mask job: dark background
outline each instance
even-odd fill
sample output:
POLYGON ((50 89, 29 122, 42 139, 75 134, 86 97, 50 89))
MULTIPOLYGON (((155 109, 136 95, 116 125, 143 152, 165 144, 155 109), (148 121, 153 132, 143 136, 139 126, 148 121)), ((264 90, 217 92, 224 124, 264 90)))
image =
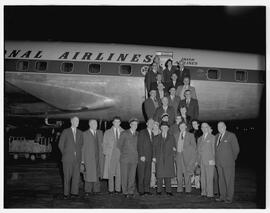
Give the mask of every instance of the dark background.
POLYGON ((4 35, 5 40, 67 41, 84 42, 120 43, 178 47, 198 49, 207 49, 243 52, 265 54, 266 26, 266 6, 4 6, 4 35))
MULTIPOLYGON (((217 50, 252 53, 265 55, 266 47, 266 7, 262 6, 251 7, 243 6, 238 7, 208 6, 127 6, 22 6, 4 6, 4 40, 54 41, 63 41, 109 43, 137 44, 202 49, 217 50)), ((237 134, 241 150, 237 162, 237 166, 246 167, 256 170, 257 184, 257 208, 265 208, 266 135, 266 91, 264 90, 261 103, 260 115, 256 120, 227 122, 228 130, 237 134)), ((30 135, 34 135, 33 128, 40 120, 15 119, 17 123, 30 124, 21 130, 30 135)), ((87 127, 87 121, 82 121, 79 127, 84 131, 87 127)), ((211 123, 215 134, 217 132, 216 123, 211 123)), ((70 122, 66 121, 64 127, 68 127, 70 122)), ((128 124, 123 127, 128 128, 128 124)), ((140 128, 144 127, 143 123, 140 128)))

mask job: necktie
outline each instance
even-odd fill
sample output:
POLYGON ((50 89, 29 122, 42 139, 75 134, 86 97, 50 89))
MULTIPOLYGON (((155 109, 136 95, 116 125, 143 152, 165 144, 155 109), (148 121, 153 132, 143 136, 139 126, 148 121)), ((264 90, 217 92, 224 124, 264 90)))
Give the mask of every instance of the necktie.
POLYGON ((76 129, 74 127, 73 132, 73 133, 75 144, 76 142, 76 129))
POLYGON ((187 100, 186 103, 187 106, 189 106, 189 102, 191 101, 187 100))
POLYGON ((165 140, 166 138, 166 134, 164 132, 163 137, 165 140))
POLYGON ((217 147, 220 143, 222 138, 222 134, 220 134, 220 136, 218 140, 217 147))
POLYGON ((152 136, 151 131, 147 131, 149 132, 150 140, 151 142, 152 140, 152 136))
POLYGON ((96 137, 96 131, 93 131, 93 136, 96 137))
POLYGON ((116 140, 120 139, 119 138, 118 130, 116 128, 116 140))
POLYGON ((181 133, 181 138, 183 141, 184 138, 183 133, 181 133))

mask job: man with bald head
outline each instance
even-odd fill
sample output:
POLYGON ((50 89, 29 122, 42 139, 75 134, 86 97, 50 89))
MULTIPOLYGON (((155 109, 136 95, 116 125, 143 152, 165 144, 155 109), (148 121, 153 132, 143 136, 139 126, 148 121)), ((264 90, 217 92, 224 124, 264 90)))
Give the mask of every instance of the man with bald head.
POLYGON ((70 194, 75 197, 78 196, 79 192, 80 169, 80 165, 82 157, 82 153, 83 137, 82 132, 78 129, 77 129, 79 122, 79 118, 75 116, 70 119, 71 123, 71 127, 64 130, 61 135, 59 142, 59 148, 62 154, 62 158, 64 178, 64 199, 67 199, 70 195, 70 194))
POLYGON ((235 160, 236 160, 240 150, 237 138, 236 138, 235 134, 230 132, 226 130, 226 124, 223 122, 219 122, 218 125, 218 129, 219 133, 216 136, 216 143, 215 147, 216 151, 215 157, 218 174, 219 183, 220 197, 215 200, 218 201, 225 201, 225 203, 232 203, 234 192, 235 170, 235 160))
POLYGON ((92 193, 96 193, 100 192, 100 178, 102 178, 103 172, 103 162, 104 160, 102 147, 103 139, 103 135, 102 131, 97 129, 98 123, 97 125, 97 120, 93 119, 89 119, 89 129, 84 132, 83 135, 82 161, 81 163, 82 163, 81 167, 85 172, 84 171, 85 189, 85 195, 88 196, 92 193))
POLYGON ((201 126, 201 131, 202 129, 203 134, 198 140, 197 148, 198 154, 198 162, 200 166, 201 170, 201 194, 202 196, 213 197, 213 180, 214 176, 215 158, 215 137, 211 134, 210 127, 207 123, 203 122, 201 126))

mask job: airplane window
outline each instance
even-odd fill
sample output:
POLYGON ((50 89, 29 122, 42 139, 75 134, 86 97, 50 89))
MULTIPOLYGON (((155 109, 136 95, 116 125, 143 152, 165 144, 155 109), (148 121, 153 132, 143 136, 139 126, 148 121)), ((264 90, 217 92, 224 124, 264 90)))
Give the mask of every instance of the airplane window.
POLYGON ((131 75, 132 71, 131 70, 131 66, 129 65, 121 65, 120 68, 120 75, 131 75))
POLYGON ((220 71, 218 70, 211 69, 209 70, 208 70, 207 74, 207 78, 210 80, 220 80, 221 75, 220 77, 220 71))
POLYGON ((264 83, 265 81, 265 72, 263 71, 259 71, 259 81, 260 83, 264 83))
POLYGON ((88 71, 88 73, 93 74, 101 73, 100 72, 100 64, 89 64, 88 71))
POLYGON ((73 72, 73 70, 74 64, 70 62, 65 62, 61 64, 61 71, 64 72, 68 73, 73 72))
POLYGON ((42 71, 46 71, 47 67, 47 62, 42 61, 38 61, 37 63, 36 61, 36 67, 35 65, 36 70, 42 71))
POLYGON ((247 72, 245 71, 236 71, 235 74, 235 80, 237 81, 246 82, 247 80, 247 72))
POLYGON ((16 66, 16 70, 21 71, 27 71, 28 69, 28 61, 18 61, 16 66))

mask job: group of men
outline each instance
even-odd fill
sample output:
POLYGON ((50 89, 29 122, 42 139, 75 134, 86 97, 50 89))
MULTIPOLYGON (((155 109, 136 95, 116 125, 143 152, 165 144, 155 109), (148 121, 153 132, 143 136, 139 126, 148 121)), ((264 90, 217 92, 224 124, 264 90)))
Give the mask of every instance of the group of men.
POLYGON ((85 183, 84 187, 85 195, 88 196, 91 194, 100 192, 100 179, 108 179, 108 192, 111 194, 118 194, 122 193, 126 197, 134 197, 136 190, 136 186, 138 186, 138 191, 141 196, 152 194, 150 190, 151 173, 154 162, 157 188, 157 195, 162 194, 163 182, 164 181, 166 194, 172 197, 171 179, 177 176, 177 193, 191 193, 191 185, 190 180, 196 166, 199 165, 201 169, 201 195, 214 198, 213 188, 214 171, 217 167, 220 195, 215 201, 224 201, 227 203, 231 203, 233 199, 234 189, 235 161, 239 152, 239 147, 236 136, 232 133, 226 130, 226 126, 224 122, 218 122, 218 134, 213 137, 211 127, 206 123, 202 123, 201 127, 203 135, 199 137, 197 144, 193 133, 187 132, 187 124, 182 121, 177 125, 178 128, 174 131, 170 131, 170 125, 168 121, 161 120, 160 125, 160 132, 155 134, 154 127, 155 122, 151 117, 147 121, 147 127, 137 133, 138 121, 135 117, 129 120, 130 129, 124 130, 120 127, 121 121, 119 117, 114 117, 112 127, 104 132, 104 136, 102 131, 97 130, 97 121, 94 119, 89 120, 89 129, 82 133, 78 128, 79 120, 77 116, 71 119, 71 127, 63 131, 60 138, 59 145, 62 154, 62 158, 64 177, 64 198, 66 199, 70 196, 78 196, 79 192, 80 171, 83 174, 85 183), (135 184, 136 171, 139 183, 135 184))
POLYGON ((175 116, 179 114, 186 122, 189 129, 193 119, 198 119, 199 115, 199 106, 197 98, 196 91, 194 87, 190 85, 190 74, 189 70, 185 68, 182 61, 180 61, 180 65, 177 70, 172 64, 172 60, 168 59, 165 64, 166 69, 165 67, 164 71, 159 65, 159 60, 156 56, 148 71, 145 77, 145 83, 147 91, 149 94, 147 98, 144 103, 144 114, 147 121, 150 117, 159 122, 162 120, 162 116, 165 115, 168 117, 168 121, 171 126, 174 122, 175 116))
POLYGON ((113 194, 123 193, 125 197, 133 197, 136 190, 135 178, 137 170, 138 181, 137 186, 140 195, 151 194, 150 189, 151 178, 154 164, 157 189, 157 195, 161 194, 164 181, 166 194, 172 197, 171 179, 177 176, 177 193, 191 193, 191 177, 194 173, 195 168, 200 167, 201 195, 210 198, 214 197, 214 175, 216 170, 220 196, 215 200, 231 203, 233 199, 234 189, 235 163, 240 149, 235 134, 226 130, 225 122, 218 122, 218 132, 217 136, 212 135, 212 128, 206 123, 201 124, 202 135, 198 135, 198 130, 191 132, 191 122, 197 120, 199 115, 199 107, 195 88, 190 85, 190 73, 184 66, 181 60, 178 69, 173 66, 171 59, 167 60, 164 71, 159 65, 159 58, 155 57, 145 77, 145 83, 149 96, 144 103, 144 110, 148 127, 137 133, 138 121, 135 117, 129 120, 130 129, 126 130, 122 129, 120 117, 114 117, 112 122, 113 126, 104 133, 97 129, 97 121, 93 119, 89 120, 89 130, 82 133, 77 127, 79 122, 78 116, 71 118, 71 128, 64 130, 60 138, 59 145, 62 155, 64 178, 64 198, 71 196, 78 196, 79 188, 80 172, 83 173, 85 183, 84 190, 86 196, 100 191, 100 179, 108 179, 108 193, 113 194))

